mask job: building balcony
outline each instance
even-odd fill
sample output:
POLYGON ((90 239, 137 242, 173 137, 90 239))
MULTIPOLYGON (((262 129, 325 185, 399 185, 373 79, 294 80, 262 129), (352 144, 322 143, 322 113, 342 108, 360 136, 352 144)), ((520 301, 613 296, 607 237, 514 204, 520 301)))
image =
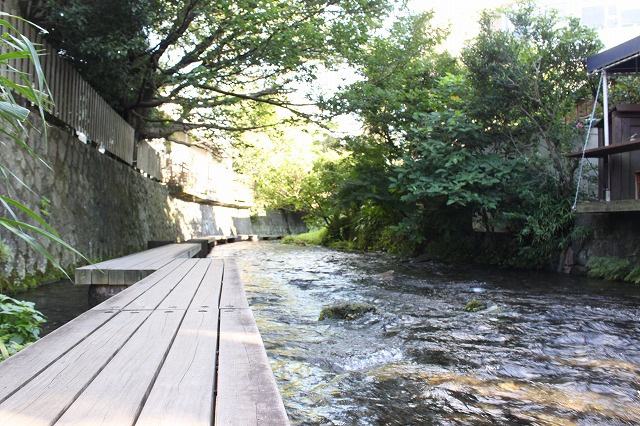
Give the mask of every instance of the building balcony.
POLYGON ((602 201, 578 203, 575 210, 579 213, 606 213, 627 212, 640 211, 640 200, 634 199, 627 200, 602 201))

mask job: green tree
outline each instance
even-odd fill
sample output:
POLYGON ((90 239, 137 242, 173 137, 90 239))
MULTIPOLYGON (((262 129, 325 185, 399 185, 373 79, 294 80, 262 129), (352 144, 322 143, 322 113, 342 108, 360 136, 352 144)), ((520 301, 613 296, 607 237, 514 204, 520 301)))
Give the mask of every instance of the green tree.
POLYGON ((208 137, 254 129, 271 124, 270 105, 292 111, 294 117, 307 117, 300 107, 289 99, 292 84, 314 80, 319 66, 331 66, 342 58, 352 56, 367 39, 372 28, 378 27, 381 19, 389 10, 389 0, 327 0, 317 1, 295 0, 278 1, 272 0, 140 0, 104 2, 88 0, 24 0, 31 17, 50 32, 52 41, 59 45, 59 52, 73 62, 84 74, 136 128, 138 138, 168 137, 175 132, 199 129, 208 137))
POLYGON ((466 66, 471 89, 469 101, 471 115, 477 119, 494 140, 494 149, 510 154, 544 157, 544 162, 535 166, 555 179, 561 192, 568 195, 574 188, 573 173, 577 164, 575 160, 568 160, 563 156, 580 143, 575 136, 575 117, 573 112, 577 101, 590 96, 592 83, 586 77, 585 58, 598 52, 602 47, 594 30, 581 25, 576 18, 562 19, 555 10, 540 15, 531 1, 514 7, 484 12, 480 21, 480 33, 463 51, 462 60, 466 66), (495 25, 502 18, 506 18, 508 29, 502 29, 495 25))
POLYGON ((249 177, 254 186, 255 200, 257 209, 284 209, 301 213, 309 213, 314 203, 313 198, 302 192, 306 181, 311 179, 309 175, 313 173, 313 164, 317 158, 330 154, 321 152, 320 142, 324 136, 318 129, 312 130, 308 127, 299 127, 283 126, 277 132, 272 129, 268 131, 246 133, 242 138, 243 144, 238 146, 234 156, 236 169, 249 177))
POLYGON ((504 9, 484 12, 480 21, 481 29, 479 34, 463 51, 462 60, 466 67, 469 86, 467 114, 483 128, 491 143, 486 149, 507 158, 517 158, 523 161, 524 169, 513 177, 510 193, 491 217, 502 226, 514 231, 514 247, 509 253, 512 259, 501 259, 506 263, 518 263, 511 260, 519 259, 521 266, 542 266, 550 262, 566 243, 572 222, 569 197, 575 189, 574 174, 578 162, 563 156, 582 144, 582 133, 576 125, 575 106, 577 102, 590 97, 595 83, 586 77, 585 59, 598 52, 602 46, 594 30, 583 26, 574 18, 561 18, 556 11, 541 13, 536 10, 534 3, 528 2, 504 9), (508 29, 500 29, 495 24, 499 18, 506 19, 508 29))
POLYGON ((590 86, 585 77, 584 59, 600 48, 594 32, 579 25, 576 20, 563 21, 556 13, 538 14, 530 3, 513 8, 485 13, 481 21, 481 33, 464 50, 462 71, 450 58, 433 52, 441 33, 424 30, 428 19, 411 17, 393 26, 388 36, 373 40, 358 62, 362 80, 346 88, 330 105, 337 113, 354 112, 360 115, 367 130, 365 136, 346 145, 350 153, 351 168, 347 180, 341 186, 352 190, 336 192, 332 205, 340 209, 340 227, 354 229, 367 220, 362 216, 379 217, 369 207, 394 206, 384 227, 372 219, 372 229, 393 229, 411 247, 449 258, 487 253, 488 260, 520 266, 544 266, 564 243, 572 221, 567 195, 572 189, 572 163, 563 157, 578 140, 573 111, 577 100, 589 95, 590 86), (511 21, 510 30, 498 30, 494 24, 499 16, 511 21), (390 52, 396 52, 402 67, 389 65, 390 52), (472 232, 473 221, 480 222, 488 232, 472 232), (427 49, 411 48, 417 39, 427 49))
POLYGON ((332 98, 325 101, 322 106, 334 115, 347 114, 356 114, 363 122, 368 134, 372 135, 388 144, 391 152, 397 151, 397 142, 402 140, 407 130, 415 121, 413 115, 417 112, 432 111, 434 107, 431 91, 440 76, 446 72, 455 73, 458 68, 456 61, 449 54, 436 52, 436 47, 443 41, 447 34, 445 30, 431 25, 433 12, 427 12, 416 15, 411 15, 400 18, 392 24, 388 32, 373 38, 362 50, 361 54, 350 62, 355 69, 361 80, 346 86, 332 98))
MULTIPOLYGON (((340 146, 347 154, 336 167, 342 171, 343 181, 332 190, 319 204, 332 213, 328 217, 330 233, 333 238, 346 240, 360 248, 391 248, 404 251, 397 243, 390 228, 412 209, 398 200, 397 194, 391 192, 389 188, 396 164, 402 157, 406 143, 406 136, 417 121, 416 113, 433 111, 437 102, 432 93, 433 87, 438 84, 439 76, 447 71, 456 72, 457 68, 455 61, 447 54, 437 53, 435 49, 445 36, 446 32, 431 25, 432 12, 402 17, 390 25, 388 30, 371 39, 362 49, 360 56, 353 58, 351 63, 359 76, 359 81, 346 86, 332 98, 324 101, 323 105, 332 115, 357 114, 363 122, 365 130, 364 135, 344 139, 340 146)), ((334 170, 327 168, 330 175, 334 170)))
POLYGON ((640 76, 636 74, 624 75, 613 75, 608 77, 611 82, 609 90, 609 101, 610 105, 614 105, 622 103, 631 103, 640 104, 640 76))

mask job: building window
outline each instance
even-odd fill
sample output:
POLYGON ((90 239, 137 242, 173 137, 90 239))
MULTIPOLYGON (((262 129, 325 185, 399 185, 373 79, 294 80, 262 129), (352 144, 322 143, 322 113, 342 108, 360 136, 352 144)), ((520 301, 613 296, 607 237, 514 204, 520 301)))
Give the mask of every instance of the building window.
POLYGON ((603 29, 605 24, 605 13, 604 6, 593 6, 591 7, 583 7, 581 20, 583 25, 599 29, 603 29))
POLYGON ((629 26, 634 26, 640 24, 640 9, 631 9, 629 10, 625 10, 621 11, 621 25, 626 27, 629 26))

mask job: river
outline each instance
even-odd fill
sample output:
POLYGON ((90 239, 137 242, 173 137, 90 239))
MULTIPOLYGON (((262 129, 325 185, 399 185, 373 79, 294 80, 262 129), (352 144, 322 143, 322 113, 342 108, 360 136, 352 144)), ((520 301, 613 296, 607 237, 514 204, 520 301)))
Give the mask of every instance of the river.
POLYGON ((319 247, 302 247, 265 242, 233 244, 215 247, 215 256, 237 257, 247 292, 292 424, 303 425, 640 425, 640 289, 634 286, 553 274, 456 267, 429 262, 402 262, 383 254, 338 252, 319 247), (322 308, 348 301, 373 304, 377 310, 355 320, 317 320, 322 308), (465 305, 473 299, 484 301, 488 309, 476 312, 465 312, 465 305))
MULTIPOLYGON (((625 285, 563 275, 450 266, 432 262, 402 261, 381 253, 344 253, 320 247, 301 247, 268 242, 242 242, 217 246, 212 255, 236 258, 292 425, 640 425, 640 286, 625 285), (318 320, 322 308, 348 302, 370 303, 377 309, 356 320, 318 320), (465 312, 465 305, 474 299, 482 301, 488 308, 477 312, 465 312)), ((47 332, 86 310, 86 289, 74 288, 69 282, 46 286, 18 296, 33 301, 50 319, 47 332)))

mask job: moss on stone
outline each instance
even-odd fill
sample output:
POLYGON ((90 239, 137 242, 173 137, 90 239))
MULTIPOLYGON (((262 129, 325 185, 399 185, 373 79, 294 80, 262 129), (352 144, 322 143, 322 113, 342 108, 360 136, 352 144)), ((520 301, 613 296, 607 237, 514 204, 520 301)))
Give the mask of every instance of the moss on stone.
MULTIPOLYGON (((37 287, 38 285, 63 279, 67 277, 64 272, 50 264, 49 263, 44 271, 39 271, 21 276, 14 272, 7 276, 0 276, 0 293, 4 293, 13 294, 31 289, 37 287)), ((75 270, 75 266, 67 268, 67 273, 71 276, 69 272, 75 270)))
POLYGON ((485 302, 475 299, 473 299, 473 300, 467 303, 465 307, 465 311, 470 312, 476 312, 487 309, 487 305, 485 302))
POLYGON ((326 319, 335 319, 354 320, 360 318, 369 312, 375 312, 376 310, 375 306, 367 303, 345 303, 333 306, 322 309, 318 320, 322 321, 326 319))

